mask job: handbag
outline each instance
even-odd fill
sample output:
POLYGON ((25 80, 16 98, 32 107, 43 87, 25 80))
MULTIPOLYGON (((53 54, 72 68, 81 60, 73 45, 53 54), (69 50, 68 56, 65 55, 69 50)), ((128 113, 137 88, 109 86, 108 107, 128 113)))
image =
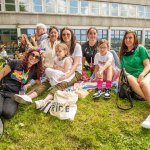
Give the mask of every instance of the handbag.
POLYGON ((127 78, 127 74, 125 70, 125 69, 124 67, 121 71, 119 79, 118 88, 117 96, 116 99, 116 103, 118 108, 124 110, 128 110, 132 108, 133 106, 133 100, 132 96, 134 92, 133 92, 131 87, 129 83, 127 78), (128 100, 129 104, 129 106, 124 107, 118 104, 120 103, 118 101, 120 97, 120 99, 128 100))

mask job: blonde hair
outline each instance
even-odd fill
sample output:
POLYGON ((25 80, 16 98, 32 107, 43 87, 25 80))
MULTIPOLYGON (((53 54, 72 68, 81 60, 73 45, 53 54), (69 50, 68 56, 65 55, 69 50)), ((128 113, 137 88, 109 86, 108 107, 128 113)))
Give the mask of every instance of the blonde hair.
POLYGON ((62 50, 66 52, 66 55, 64 56, 68 56, 69 54, 69 50, 68 46, 64 43, 60 43, 56 45, 55 50, 56 52, 59 47, 63 49, 62 50))
POLYGON ((99 47, 100 45, 105 44, 109 47, 110 47, 108 40, 104 39, 103 39, 99 41, 97 46, 99 47))

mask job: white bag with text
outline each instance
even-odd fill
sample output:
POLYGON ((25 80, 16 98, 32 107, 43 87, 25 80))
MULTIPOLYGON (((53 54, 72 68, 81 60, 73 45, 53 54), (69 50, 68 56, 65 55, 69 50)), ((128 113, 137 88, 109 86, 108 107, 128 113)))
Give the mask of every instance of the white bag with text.
POLYGON ((62 120, 68 119, 73 120, 74 120, 75 115, 77 111, 77 107, 76 103, 78 99, 78 95, 73 92, 66 91, 62 91, 58 90, 54 95, 54 100, 50 102, 50 107, 49 111, 51 115, 55 116, 62 120))

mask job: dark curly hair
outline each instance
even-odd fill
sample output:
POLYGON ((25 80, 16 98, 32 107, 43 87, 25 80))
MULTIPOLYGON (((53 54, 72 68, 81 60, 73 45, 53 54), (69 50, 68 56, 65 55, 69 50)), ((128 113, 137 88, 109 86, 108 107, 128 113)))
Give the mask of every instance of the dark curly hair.
MULTIPOLYGON (((49 34, 54 28, 58 33, 59 36, 59 29, 55 26, 51 26, 49 29, 49 34)), ((58 35, 57 41, 58 40, 60 39, 58 35)))
POLYGON ((121 61, 122 56, 126 53, 127 49, 127 47, 125 43, 125 39, 127 35, 127 34, 132 33, 134 37, 134 45, 132 46, 136 47, 140 44, 139 43, 136 32, 131 30, 129 30, 125 32, 122 42, 121 47, 119 51, 119 57, 121 61))
MULTIPOLYGON (((37 74, 36 73, 37 79, 41 79, 40 78, 44 72, 44 68, 42 66, 42 60, 41 55, 39 51, 36 51, 37 52, 40 54, 40 59, 36 64, 31 67, 31 69, 35 67, 36 72, 37 74)), ((33 52, 36 50, 30 50, 27 54, 22 61, 22 65, 25 70, 29 69, 27 68, 28 66, 28 58, 32 52, 33 52)))
POLYGON ((62 34, 64 30, 67 30, 71 32, 71 42, 70 51, 70 55, 72 55, 73 54, 76 43, 76 39, 74 34, 71 28, 67 27, 65 27, 61 30, 60 35, 60 41, 64 43, 65 43, 62 37, 62 34))

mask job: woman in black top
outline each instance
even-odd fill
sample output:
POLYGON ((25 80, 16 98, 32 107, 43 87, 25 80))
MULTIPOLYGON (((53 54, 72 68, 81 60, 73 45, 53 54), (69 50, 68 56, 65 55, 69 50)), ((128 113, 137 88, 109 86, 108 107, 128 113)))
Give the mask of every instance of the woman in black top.
POLYGON ((1 80, 0 89, 0 117, 2 116, 5 118, 11 118, 15 114, 17 110, 18 104, 14 99, 14 95, 19 93, 23 87, 27 82, 33 78, 36 79, 40 79, 41 75, 42 75, 43 71, 42 65, 40 52, 33 50, 35 51, 29 51, 26 57, 22 60, 13 60, 9 62, 5 66, 0 72, 0 82, 1 80))
POLYGON ((93 65, 94 61, 94 57, 97 52, 97 46, 98 42, 97 40, 98 32, 96 28, 94 27, 92 27, 88 29, 87 34, 88 41, 82 45, 83 59, 82 58, 83 64, 84 67, 86 61, 90 67, 91 70, 95 69, 92 67, 94 67, 93 65))

